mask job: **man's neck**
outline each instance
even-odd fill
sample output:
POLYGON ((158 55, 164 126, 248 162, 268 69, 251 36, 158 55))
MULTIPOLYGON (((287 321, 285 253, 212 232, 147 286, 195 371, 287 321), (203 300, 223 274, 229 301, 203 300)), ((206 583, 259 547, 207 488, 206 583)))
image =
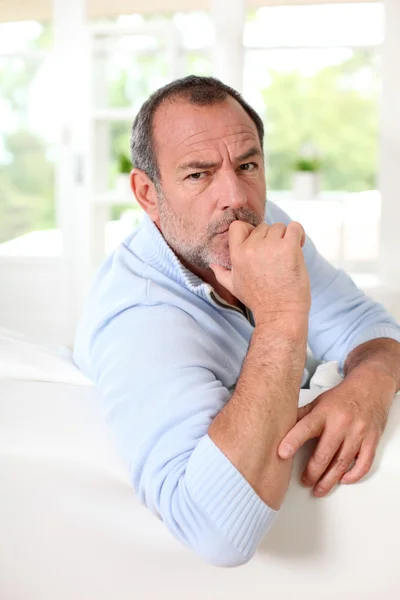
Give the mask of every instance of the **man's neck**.
MULTIPOLYGON (((240 308, 244 305, 232 294, 218 282, 212 270, 210 269, 205 269, 192 264, 186 261, 180 254, 173 250, 181 262, 185 267, 207 283, 209 283, 220 297, 226 302, 232 305, 240 308)), ((162 231, 158 223, 154 222, 157 227, 162 235, 163 235, 162 231)))

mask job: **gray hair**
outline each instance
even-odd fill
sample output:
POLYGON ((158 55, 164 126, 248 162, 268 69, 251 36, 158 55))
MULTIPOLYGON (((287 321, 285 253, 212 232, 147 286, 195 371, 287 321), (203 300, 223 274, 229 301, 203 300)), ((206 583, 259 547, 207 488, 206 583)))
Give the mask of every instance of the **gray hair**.
POLYGON ((142 106, 137 115, 132 126, 130 147, 133 166, 145 172, 159 191, 161 178, 154 145, 153 134, 153 121, 156 110, 165 100, 175 97, 188 100, 191 104, 200 105, 212 105, 223 101, 229 96, 233 97, 243 108, 253 121, 256 126, 261 145, 263 149, 264 127, 262 120, 255 110, 244 100, 240 93, 214 77, 204 77, 191 75, 174 81, 155 91, 142 106))

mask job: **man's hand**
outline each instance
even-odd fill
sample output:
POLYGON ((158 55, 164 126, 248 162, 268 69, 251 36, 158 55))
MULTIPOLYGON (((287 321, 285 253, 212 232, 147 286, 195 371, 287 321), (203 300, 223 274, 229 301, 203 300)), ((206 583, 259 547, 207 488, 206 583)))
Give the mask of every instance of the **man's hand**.
POLYGON ((314 488, 313 492, 315 496, 322 497, 329 493, 336 483, 355 483, 367 474, 373 463, 376 449, 386 424, 389 411, 395 391, 392 381, 380 377, 372 370, 367 379, 361 380, 358 376, 346 378, 336 387, 323 393, 311 403, 299 410, 297 423, 282 440, 278 452, 281 458, 291 458, 306 441, 318 437, 319 441, 302 475, 302 484, 314 488))
POLYGON ((255 228, 249 224, 239 220, 231 223, 229 230, 229 244, 232 267, 231 271, 215 264, 210 265, 218 282, 228 290, 252 311, 257 325, 273 321, 282 323, 282 330, 287 322, 301 326, 308 321, 311 298, 309 279, 302 250, 305 240, 304 228, 298 222, 291 222, 287 227, 282 223, 277 223, 271 226, 262 223, 255 228))

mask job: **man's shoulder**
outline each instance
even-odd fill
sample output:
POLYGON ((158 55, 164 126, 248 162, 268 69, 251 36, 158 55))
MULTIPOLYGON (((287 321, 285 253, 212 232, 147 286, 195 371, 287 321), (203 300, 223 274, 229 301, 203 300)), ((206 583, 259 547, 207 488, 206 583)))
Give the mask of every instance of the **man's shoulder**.
POLYGON ((140 328, 149 326, 157 333, 172 327, 187 331, 189 327, 194 325, 193 311, 198 317, 200 299, 189 293, 184 287, 161 271, 146 262, 136 253, 134 244, 127 245, 123 243, 107 258, 98 272, 79 322, 75 340, 75 356, 88 357, 94 344, 101 332, 113 325, 113 331, 118 331, 118 335, 132 335, 140 328))

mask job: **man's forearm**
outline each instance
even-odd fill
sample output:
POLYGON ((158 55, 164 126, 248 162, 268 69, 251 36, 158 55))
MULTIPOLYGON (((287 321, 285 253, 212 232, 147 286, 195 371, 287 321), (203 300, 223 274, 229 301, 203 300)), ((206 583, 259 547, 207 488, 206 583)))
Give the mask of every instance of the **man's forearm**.
POLYGON ((277 449, 282 439, 296 422, 299 393, 306 356, 307 330, 307 323, 290 326, 280 323, 276 324, 256 326, 243 367, 234 392, 230 400, 215 418, 209 428, 208 433, 215 443, 243 475, 267 505, 276 510, 280 507, 288 487, 293 461, 284 461, 278 456, 277 449))
POLYGON ((355 348, 349 355, 346 360, 344 367, 344 372, 346 377, 378 377, 389 386, 393 385, 393 396, 400 388, 400 343, 394 340, 385 338, 380 338, 365 343, 355 348))

